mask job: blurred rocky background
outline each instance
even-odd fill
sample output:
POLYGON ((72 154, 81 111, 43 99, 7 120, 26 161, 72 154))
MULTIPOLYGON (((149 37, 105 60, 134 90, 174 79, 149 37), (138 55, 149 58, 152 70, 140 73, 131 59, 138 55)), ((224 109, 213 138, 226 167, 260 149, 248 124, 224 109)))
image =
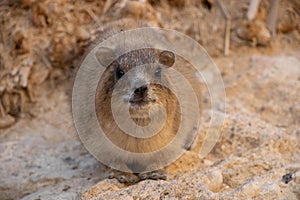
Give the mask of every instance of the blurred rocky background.
MULTIPOLYGON (((87 0, 83 1, 65 0, 0 0, 0 164, 0 199, 170 199, 300 199, 300 22, 300 2, 296 0, 263 0, 259 1, 251 0, 147 0, 87 0), (126 186, 113 180, 106 179, 109 171, 88 154, 77 137, 72 121, 70 106, 70 95, 75 72, 85 47, 91 43, 105 24, 124 18, 131 18, 145 21, 153 25, 182 32, 196 40, 207 50, 219 67, 224 80, 227 97, 227 117, 220 140, 212 152, 204 159, 200 160, 197 154, 198 146, 167 169, 170 175, 168 181, 155 181, 147 180, 131 186, 126 186)), ((206 110, 203 117, 203 135, 208 125, 206 110)))

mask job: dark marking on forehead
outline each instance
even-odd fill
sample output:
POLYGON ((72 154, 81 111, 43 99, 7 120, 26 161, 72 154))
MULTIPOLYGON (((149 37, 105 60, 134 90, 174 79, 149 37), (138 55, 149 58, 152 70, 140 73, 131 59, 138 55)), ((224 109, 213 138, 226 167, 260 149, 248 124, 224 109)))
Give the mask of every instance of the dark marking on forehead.
POLYGON ((117 59, 117 61, 119 64, 119 66, 122 70, 127 71, 137 66, 147 64, 154 63, 156 62, 156 58, 158 51, 159 50, 148 48, 144 49, 141 49, 132 51, 122 55, 117 59))

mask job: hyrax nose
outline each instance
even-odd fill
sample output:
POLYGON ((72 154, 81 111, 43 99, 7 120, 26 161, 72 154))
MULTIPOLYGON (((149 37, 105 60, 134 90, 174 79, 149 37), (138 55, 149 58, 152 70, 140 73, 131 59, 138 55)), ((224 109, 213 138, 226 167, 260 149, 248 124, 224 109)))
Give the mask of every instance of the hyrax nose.
POLYGON ((134 90, 134 94, 137 95, 142 96, 146 94, 148 90, 148 89, 147 85, 144 85, 134 90))

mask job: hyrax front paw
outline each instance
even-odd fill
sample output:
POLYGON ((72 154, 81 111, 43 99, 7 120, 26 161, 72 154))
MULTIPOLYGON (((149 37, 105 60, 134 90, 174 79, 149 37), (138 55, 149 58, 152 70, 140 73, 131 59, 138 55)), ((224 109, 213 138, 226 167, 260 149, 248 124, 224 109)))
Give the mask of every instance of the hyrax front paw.
POLYGON ((112 171, 114 172, 110 173, 109 177, 110 179, 114 178, 118 180, 120 183, 131 184, 137 183, 140 179, 138 176, 132 173, 123 172, 117 171, 112 171))
POLYGON ((159 170, 155 171, 143 173, 138 174, 138 175, 141 181, 142 180, 148 179, 157 180, 165 180, 167 179, 167 175, 165 171, 163 170, 159 170))
POLYGON ((111 173, 110 173, 109 177, 110 179, 114 178, 118 180, 121 183, 129 184, 133 184, 143 180, 149 179, 154 180, 165 180, 167 179, 167 175, 164 170, 158 170, 156 171, 148 172, 136 174, 126 172, 114 171, 111 173))

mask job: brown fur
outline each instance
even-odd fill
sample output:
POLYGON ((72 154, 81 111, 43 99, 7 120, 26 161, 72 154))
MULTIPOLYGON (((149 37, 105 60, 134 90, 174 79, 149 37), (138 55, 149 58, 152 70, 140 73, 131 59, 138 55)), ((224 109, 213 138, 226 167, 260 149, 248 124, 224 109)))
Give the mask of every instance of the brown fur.
MULTIPOLYGON (((113 117, 111 106, 111 99, 113 90, 116 83, 114 79, 115 63, 110 64, 103 74, 101 79, 98 85, 95 104, 96 104, 96 111, 99 123, 109 139, 109 140, 122 149, 132 152, 139 153, 145 153, 158 150, 170 143, 175 136, 179 127, 181 114, 179 103, 175 95, 167 88, 160 85, 150 84, 152 91, 157 95, 158 99, 157 103, 162 105, 166 110, 167 118, 163 128, 159 133, 149 138, 137 138, 124 133, 117 125, 113 117)), ((159 50, 153 49, 139 49, 125 54, 118 58, 116 62, 121 66, 125 73, 135 66, 150 63, 154 63, 157 57, 159 50)), ((90 50, 105 39, 112 35, 125 30, 147 26, 139 22, 125 20, 120 22, 115 23, 106 30, 103 31, 103 34, 99 35, 94 44, 88 49, 90 50)), ((188 72, 194 73, 195 71, 191 65, 188 62, 181 58, 177 57, 176 60, 177 64, 174 65, 174 68, 187 77, 192 77, 188 72)), ((143 126, 150 122, 146 119, 132 119, 138 124, 143 126)), ((193 80, 188 78, 188 80, 192 86, 196 86, 199 92, 199 86, 195 78, 193 80)), ((135 117, 140 113, 139 109, 130 109, 130 114, 135 117)), ((201 103, 201 97, 200 92, 195 94, 201 103)), ((186 140, 194 140, 194 138, 189 138, 186 140)), ((190 146, 185 147, 190 149, 190 146)))
MULTIPOLYGON (((98 116, 99 122, 107 137, 117 146, 127 151, 138 153, 145 153, 154 151, 160 149, 169 143, 175 137, 180 121, 180 108, 177 100, 174 94, 167 88, 157 84, 150 84, 150 89, 157 95, 158 99, 157 103, 163 105, 168 116, 165 125, 159 133, 149 138, 144 139, 131 136, 123 132, 116 124, 113 117, 111 107, 111 98, 115 82, 113 76, 114 66, 110 65, 103 74, 102 78, 99 83, 96 96, 96 112, 98 116)), ((118 61, 126 71, 137 65, 146 63, 150 60, 153 60, 156 55, 155 51, 148 49, 146 50, 140 50, 134 52, 130 52, 122 56, 118 61), (129 57, 131 57, 130 64, 124 62, 124 58, 129 57)), ((130 109, 130 114, 135 117, 138 113, 139 109, 130 109)), ((142 123, 137 120, 136 123, 142 123)), ((149 109, 150 105, 145 109, 149 109)))

